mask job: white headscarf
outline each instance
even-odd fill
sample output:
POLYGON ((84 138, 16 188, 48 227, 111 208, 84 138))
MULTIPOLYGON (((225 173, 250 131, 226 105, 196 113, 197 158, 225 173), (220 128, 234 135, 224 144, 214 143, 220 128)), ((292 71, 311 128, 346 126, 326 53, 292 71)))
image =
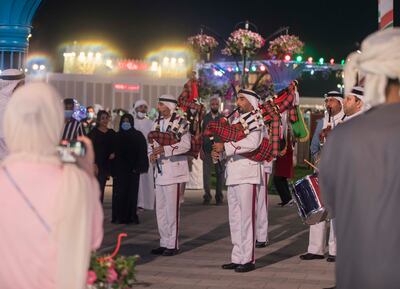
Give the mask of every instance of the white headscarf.
POLYGON ((161 95, 159 98, 159 102, 160 102, 167 106, 171 111, 172 112, 174 111, 177 105, 177 101, 175 97, 171 95, 161 95))
POLYGON ((4 137, 3 132, 3 118, 5 109, 8 102, 13 92, 20 82, 24 80, 24 74, 20 70, 12 69, 7 69, 2 72, 0 76, 0 139, 4 137), (7 80, 9 79, 2 79, 1 77, 7 77, 14 78, 13 76, 18 79, 7 80))
POLYGON ((140 107, 142 105, 146 105, 144 106, 148 107, 148 105, 146 101, 142 99, 138 100, 137 100, 134 105, 133 109, 136 110, 136 108, 140 107))
POLYGON ((356 78, 357 72, 365 76, 365 102, 370 105, 374 106, 385 102, 386 98, 385 91, 388 78, 396 79, 400 79, 400 28, 393 28, 376 32, 367 37, 362 43, 361 48, 361 53, 356 52, 349 55, 345 68, 344 75, 344 81, 346 94, 349 94, 351 89, 356 85, 356 78))
MULTIPOLYGON (((56 151, 56 147, 60 141, 63 124, 63 110, 61 99, 57 93, 50 85, 43 83, 32 83, 24 86, 16 91, 10 100, 4 115, 4 130, 6 142, 10 152, 9 156, 2 162, 3 167, 14 161, 25 162, 42 162, 62 165, 56 151)), ((90 254, 91 231, 93 204, 89 203, 90 197, 93 192, 93 184, 89 176, 75 165, 63 165, 62 184, 56 198, 55 211, 58 220, 51 225, 51 237, 56 244, 57 252, 56 289, 81 289, 85 287, 90 254)))
POLYGON ((239 94, 244 96, 250 103, 253 107, 253 109, 257 109, 259 104, 260 98, 254 91, 247 89, 240 89, 238 93, 239 94))

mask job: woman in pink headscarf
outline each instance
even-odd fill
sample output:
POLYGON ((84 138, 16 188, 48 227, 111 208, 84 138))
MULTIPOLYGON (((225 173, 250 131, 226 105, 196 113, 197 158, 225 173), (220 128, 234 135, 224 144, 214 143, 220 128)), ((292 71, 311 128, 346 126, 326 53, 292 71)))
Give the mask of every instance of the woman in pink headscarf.
POLYGON ((60 97, 52 87, 43 83, 33 83, 16 90, 7 106, 4 117, 4 135, 9 154, 0 165, 0 197, 2 205, 0 211, 0 288, 5 289, 23 288, 38 289, 84 289, 91 250, 99 247, 103 236, 102 225, 103 215, 99 198, 99 190, 93 167, 94 160, 91 142, 87 138, 80 139, 87 145, 87 155, 78 159, 78 164, 66 164, 61 162, 56 149, 61 136, 63 125, 63 110, 60 97))

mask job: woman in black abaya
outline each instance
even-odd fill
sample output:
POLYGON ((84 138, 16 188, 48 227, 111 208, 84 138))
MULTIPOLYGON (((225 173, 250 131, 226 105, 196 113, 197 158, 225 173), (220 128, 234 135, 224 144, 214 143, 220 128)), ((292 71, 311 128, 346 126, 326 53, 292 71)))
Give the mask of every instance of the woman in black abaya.
POLYGON ((121 117, 120 128, 118 133, 116 134, 115 155, 113 178, 112 218, 113 223, 127 224, 132 223, 138 224, 139 220, 136 212, 137 208, 138 191, 139 187, 140 174, 148 171, 147 143, 143 134, 134 128, 134 120, 131 114, 126 114, 121 117))

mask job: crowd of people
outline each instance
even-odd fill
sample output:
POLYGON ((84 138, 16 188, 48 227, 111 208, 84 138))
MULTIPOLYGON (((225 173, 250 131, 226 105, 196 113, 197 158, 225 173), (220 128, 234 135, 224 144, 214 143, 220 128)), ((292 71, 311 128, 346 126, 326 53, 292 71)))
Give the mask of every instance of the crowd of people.
MULTIPOLYGON (((159 246, 150 252, 155 255, 172 256, 179 253, 179 223, 183 192, 189 179, 189 160, 199 135, 195 133, 197 124, 187 123, 186 117, 176 112, 182 101, 171 95, 159 95, 157 104, 158 116, 154 121, 147 118, 149 107, 143 99, 133 103, 133 113, 121 113, 112 120, 110 112, 87 107, 87 118, 82 120, 75 117, 76 104, 73 99, 62 99, 50 85, 42 83, 25 84, 22 71, 10 69, 0 74, 0 196, 3 205, 0 214, 1 223, 0 253, 4 260, 0 264, 0 283, 2 288, 83 288, 91 250, 99 248, 103 235, 103 215, 102 206, 107 181, 112 180, 112 222, 120 224, 139 224, 138 209, 155 209, 160 240, 159 246), (86 154, 74 155, 75 163, 62 162, 57 149, 61 141, 71 142, 77 140, 85 146, 86 154), (25 260, 36 260, 34 265, 24 266, 25 260)), ((325 96, 326 114, 317 124, 310 147, 320 181, 323 202, 330 216, 310 226, 309 245, 306 253, 299 256, 303 260, 324 259, 326 254, 326 229, 330 225, 327 262, 336 262, 337 288, 397 288, 400 280, 396 272, 400 261, 397 251, 400 234, 393 226, 399 200, 400 181, 396 176, 399 159, 400 66, 400 30, 393 29, 373 34, 363 42, 360 53, 350 55, 345 72, 345 94, 330 90, 325 96)), ((263 101, 254 90, 240 89, 236 101, 239 114, 228 126, 220 127, 241 135, 240 139, 224 141, 214 139, 204 134, 200 154, 203 161, 204 205, 210 205, 212 200, 210 184, 211 171, 215 169, 216 180, 215 205, 224 203, 223 184, 225 180, 229 213, 229 223, 233 248, 230 261, 221 268, 241 273, 255 270, 255 248, 268 247, 268 184, 271 177, 281 198, 281 207, 292 203, 288 182, 293 176, 293 129, 287 112, 280 113, 278 129, 271 124, 248 127, 243 131, 232 130, 252 116, 263 101), (266 140, 272 150, 259 161, 254 155, 266 140), (277 130, 282 144, 275 152, 277 130)), ((212 125, 224 123, 226 119, 220 112, 220 98, 212 95, 209 104, 210 110, 199 125, 204 132, 212 125)), ((196 116, 194 106, 187 106, 187 112, 196 116)), ((221 139, 232 137, 221 133, 221 139)))

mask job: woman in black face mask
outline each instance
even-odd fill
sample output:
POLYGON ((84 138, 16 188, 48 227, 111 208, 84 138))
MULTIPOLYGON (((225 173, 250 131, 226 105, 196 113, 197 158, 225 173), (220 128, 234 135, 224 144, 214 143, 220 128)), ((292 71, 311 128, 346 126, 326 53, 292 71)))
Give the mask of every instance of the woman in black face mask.
POLYGON ((115 153, 115 159, 113 177, 112 219, 112 223, 118 223, 127 224, 131 223, 138 224, 139 220, 136 212, 137 208, 137 203, 140 174, 147 172, 149 164, 147 154, 147 146, 145 138, 142 134, 134 128, 134 120, 131 114, 126 114, 121 117, 120 129, 116 136, 115 153))

